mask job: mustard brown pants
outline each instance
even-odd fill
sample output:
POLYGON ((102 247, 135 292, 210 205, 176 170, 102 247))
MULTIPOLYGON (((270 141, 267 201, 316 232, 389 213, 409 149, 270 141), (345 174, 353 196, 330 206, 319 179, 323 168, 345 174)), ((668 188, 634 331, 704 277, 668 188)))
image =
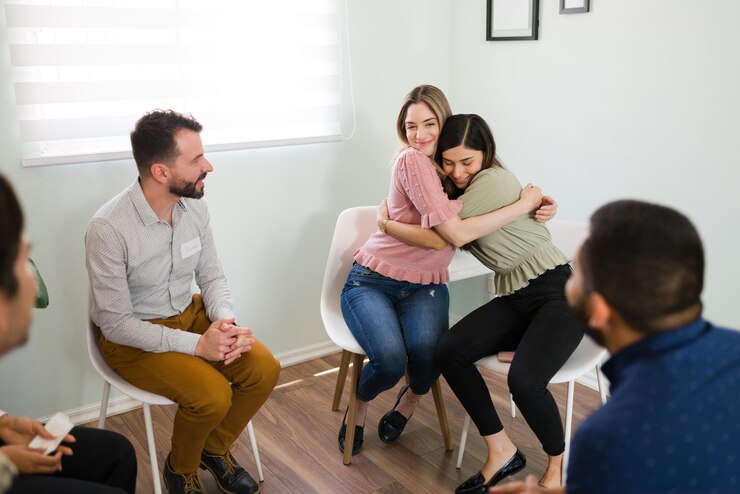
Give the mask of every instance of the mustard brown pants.
MULTIPOLYGON (((113 343, 101 336, 100 346, 102 354, 112 369, 133 385, 176 402, 178 406, 174 421, 171 444, 171 463, 173 470, 179 473, 197 472, 202 451, 222 455, 228 451, 249 422, 267 399, 276 384, 280 371, 280 365, 266 346, 256 340, 250 351, 244 353, 232 363, 212 362, 196 356, 174 352, 154 353, 123 345, 113 343)), ((211 324, 200 296, 196 293, 190 306, 181 314, 165 319, 156 319, 148 322, 202 335, 211 324)))

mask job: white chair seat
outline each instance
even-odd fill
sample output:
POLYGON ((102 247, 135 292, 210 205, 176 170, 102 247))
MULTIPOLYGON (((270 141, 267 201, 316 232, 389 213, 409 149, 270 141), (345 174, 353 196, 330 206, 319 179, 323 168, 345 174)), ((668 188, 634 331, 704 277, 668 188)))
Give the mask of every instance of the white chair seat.
MULTIPOLYGON (((326 310, 322 310, 322 319, 325 327, 340 328, 343 326, 346 328, 346 324, 341 311, 339 293, 336 293, 336 301, 326 303, 326 310)), ((329 336, 335 344, 344 350, 357 354, 364 354, 364 351, 347 327, 345 331, 333 331, 329 336)), ((348 269, 347 274, 350 274, 348 269)), ((322 303, 322 309, 324 308, 322 303)))
MULTIPOLYGON (((552 384, 569 382, 579 378, 599 364, 605 354, 605 350, 597 345, 589 338, 584 336, 578 347, 559 371, 551 378, 550 383, 552 384)), ((483 358, 476 362, 477 366, 487 369, 495 373, 503 375, 508 375, 511 363, 500 362, 497 355, 491 355, 483 358)))

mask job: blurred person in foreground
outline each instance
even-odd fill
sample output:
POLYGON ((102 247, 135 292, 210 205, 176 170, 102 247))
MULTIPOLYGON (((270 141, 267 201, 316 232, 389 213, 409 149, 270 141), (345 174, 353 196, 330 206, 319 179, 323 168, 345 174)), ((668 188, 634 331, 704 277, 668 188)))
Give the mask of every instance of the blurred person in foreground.
POLYGON ((637 201, 624 200, 607 204, 592 214, 590 234, 576 256, 574 273, 566 286, 567 301, 588 335, 612 354, 602 369, 611 382, 611 399, 580 426, 573 441, 565 489, 541 490, 533 476, 518 482, 492 488, 489 493, 513 493, 566 492, 570 494, 648 493, 725 494, 740 492, 740 332, 717 327, 702 318, 701 294, 704 275, 704 251, 698 232, 685 216, 668 207, 637 201))
MULTIPOLYGON (((38 493, 85 494, 134 494, 137 472, 136 457, 131 443, 122 435, 109 431, 75 426, 56 450, 46 455, 43 448, 29 448, 29 443, 37 434, 47 439, 53 438, 39 421, 28 417, 12 416, 0 410, 0 494, 38 493)), ((28 337, 36 294, 36 279, 29 262, 30 240, 23 234, 24 220, 20 204, 9 182, 0 174, 0 356, 24 344, 28 337)))

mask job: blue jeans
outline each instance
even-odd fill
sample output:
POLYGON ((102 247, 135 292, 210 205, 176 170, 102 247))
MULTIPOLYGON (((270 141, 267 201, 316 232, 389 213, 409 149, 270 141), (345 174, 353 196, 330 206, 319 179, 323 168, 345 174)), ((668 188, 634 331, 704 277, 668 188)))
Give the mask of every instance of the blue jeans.
POLYGON ((441 337, 449 328, 449 295, 446 284, 423 285, 389 278, 355 263, 347 279, 341 295, 341 305, 344 318, 350 330, 369 358, 369 362, 363 369, 357 391, 359 399, 369 402, 380 393, 393 387, 403 376, 408 366, 410 390, 419 395, 426 394, 441 373, 434 363, 434 350, 441 337))

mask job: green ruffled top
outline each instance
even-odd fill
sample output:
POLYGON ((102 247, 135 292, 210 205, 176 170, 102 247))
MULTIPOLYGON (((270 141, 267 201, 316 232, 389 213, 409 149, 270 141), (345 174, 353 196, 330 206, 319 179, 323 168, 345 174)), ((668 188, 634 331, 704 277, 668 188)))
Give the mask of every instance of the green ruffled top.
MULTIPOLYGON (((496 273, 494 283, 497 295, 508 295, 528 285, 530 280, 534 279, 546 271, 569 262, 568 258, 556 247, 552 244, 551 236, 545 225, 534 220, 534 214, 530 213, 520 217, 503 227, 469 244, 470 252, 481 262, 496 273)), ((522 187, 512 172, 502 168, 492 168, 479 172, 460 198, 465 204, 459 214, 461 218, 482 215, 514 203, 519 199, 522 187)))

